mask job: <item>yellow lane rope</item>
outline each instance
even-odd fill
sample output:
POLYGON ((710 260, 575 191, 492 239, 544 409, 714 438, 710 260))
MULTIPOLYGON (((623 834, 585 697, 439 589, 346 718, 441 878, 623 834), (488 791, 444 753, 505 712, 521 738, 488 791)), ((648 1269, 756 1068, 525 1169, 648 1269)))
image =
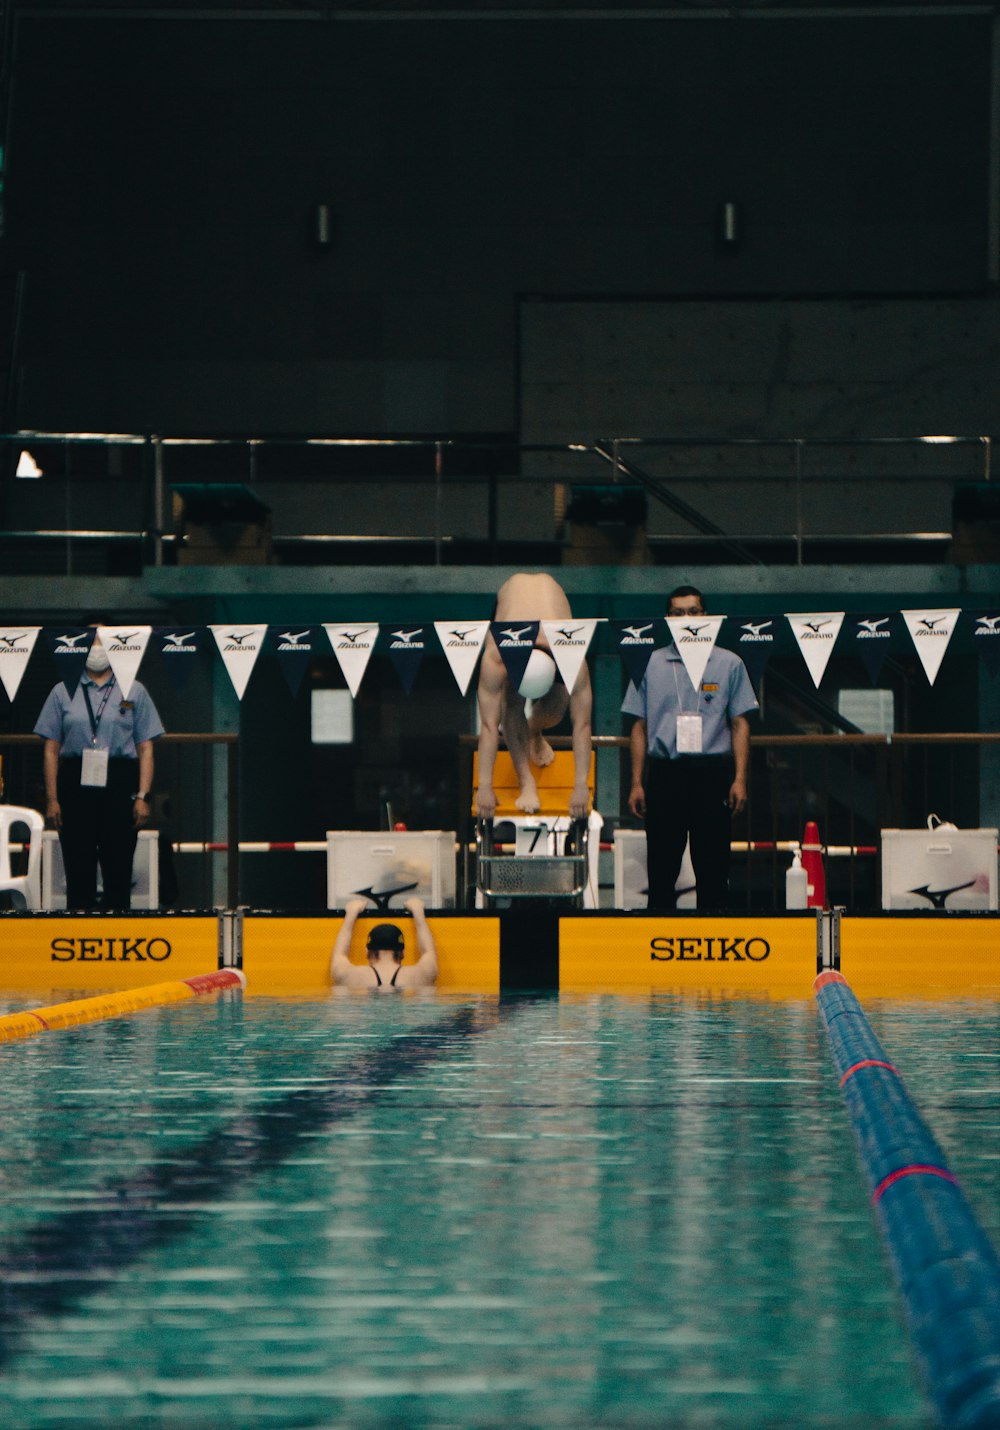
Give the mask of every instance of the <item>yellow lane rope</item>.
POLYGON ((112 994, 104 994, 31 1010, 0 1016, 0 1043, 33 1036, 43 1031, 97 1021, 124 1015, 144 1008, 182 1002, 195 997, 245 986, 246 980, 242 972, 234 969, 223 969, 212 973, 112 994))

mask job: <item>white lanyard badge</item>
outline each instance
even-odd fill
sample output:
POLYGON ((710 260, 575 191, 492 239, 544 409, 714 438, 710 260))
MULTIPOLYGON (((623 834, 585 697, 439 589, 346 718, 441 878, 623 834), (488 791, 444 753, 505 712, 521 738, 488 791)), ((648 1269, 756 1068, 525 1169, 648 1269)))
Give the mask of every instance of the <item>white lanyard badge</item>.
MULTIPOLYGON (((700 713, 683 713, 683 704, 675 662, 670 662, 675 684, 678 712, 676 718, 676 744, 677 754, 701 754, 703 750, 703 719, 700 713)), ((695 694, 697 701, 697 690, 695 694)))

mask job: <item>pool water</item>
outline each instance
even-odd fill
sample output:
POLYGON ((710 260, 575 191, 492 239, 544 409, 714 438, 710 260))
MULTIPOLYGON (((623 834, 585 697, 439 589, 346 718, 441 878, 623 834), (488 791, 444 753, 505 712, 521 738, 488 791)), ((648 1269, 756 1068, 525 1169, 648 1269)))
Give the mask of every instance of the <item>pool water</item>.
MULTIPOLYGON (((178 1427, 187 1430, 345 1426, 812 1427, 925 1430, 931 1422, 862 1180, 815 1004, 665 996, 462 998, 356 994, 308 1002, 234 996, 141 1013, 4 1046, 0 1423, 7 1427, 178 1427)), ((995 1003, 871 1003, 870 1016, 992 1237, 1000 1242, 1000 1011, 995 1003)))

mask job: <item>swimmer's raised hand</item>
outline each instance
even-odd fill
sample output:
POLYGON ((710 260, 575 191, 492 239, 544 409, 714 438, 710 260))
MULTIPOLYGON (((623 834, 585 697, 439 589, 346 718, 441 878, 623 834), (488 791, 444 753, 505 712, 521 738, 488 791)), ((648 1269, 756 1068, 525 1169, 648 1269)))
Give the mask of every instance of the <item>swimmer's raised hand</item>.
POLYGON ((366 908, 366 901, 359 899, 352 899, 347 904, 345 910, 345 916, 354 921, 366 908))
POLYGON ((403 901, 403 908, 409 912, 416 919, 423 917, 425 908, 423 901, 419 897, 413 896, 403 901))

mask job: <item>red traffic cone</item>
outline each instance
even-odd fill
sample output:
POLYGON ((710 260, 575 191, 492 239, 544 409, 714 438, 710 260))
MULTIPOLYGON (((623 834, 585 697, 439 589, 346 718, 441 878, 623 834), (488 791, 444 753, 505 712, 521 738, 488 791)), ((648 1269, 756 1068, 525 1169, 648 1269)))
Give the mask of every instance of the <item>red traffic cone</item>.
POLYGON ((807 874, 807 907, 826 908, 826 885, 823 858, 823 848, 819 839, 818 824, 814 821, 807 821, 802 843, 801 863, 807 874))

